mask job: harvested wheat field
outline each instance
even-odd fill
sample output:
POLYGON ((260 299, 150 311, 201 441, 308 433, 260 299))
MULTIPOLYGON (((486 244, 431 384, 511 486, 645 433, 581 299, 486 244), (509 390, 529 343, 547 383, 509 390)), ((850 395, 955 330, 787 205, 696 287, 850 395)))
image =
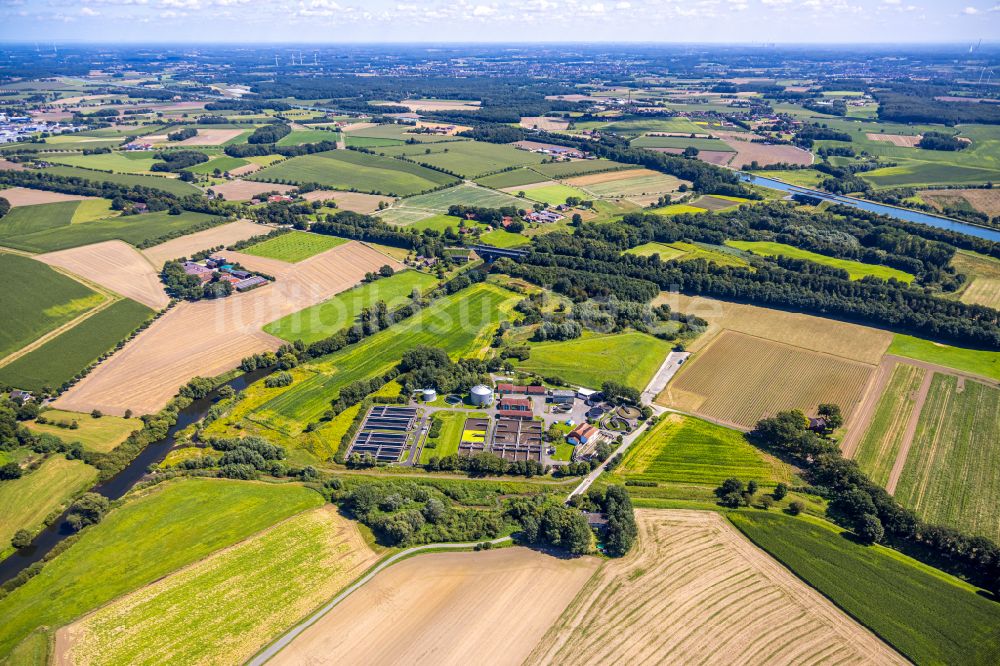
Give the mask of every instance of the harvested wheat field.
POLYGON ((687 412, 692 412, 735 427, 750 428, 760 419, 784 410, 795 409, 814 415, 820 403, 834 403, 840 405, 847 421, 861 399, 875 366, 832 355, 816 352, 731 331, 725 331, 683 367, 655 402, 687 412))
POLYGON ((878 364, 892 341, 893 334, 887 331, 810 315, 731 302, 698 296, 691 296, 670 292, 662 292, 652 304, 668 304, 673 311, 696 315, 708 321, 710 325, 705 333, 687 347, 689 351, 696 352, 703 348, 723 330, 731 330, 809 350, 821 352, 873 365, 878 364))
POLYGON ((22 164, 9 161, 5 159, 0 159, 0 170, 21 171, 27 169, 22 164))
POLYGON ((474 553, 435 553, 416 556, 384 570, 313 625, 270 661, 273 665, 292 664, 353 664, 464 665, 481 663, 487 654, 490 665, 520 665, 533 647, 592 575, 600 561, 595 558, 559 559, 524 548, 517 547, 474 553))
POLYGON ((723 141, 736 151, 736 155, 729 164, 736 168, 743 168, 756 161, 760 167, 781 163, 797 165, 808 165, 814 163, 814 156, 810 151, 790 145, 776 145, 761 143, 754 143, 753 140, 760 140, 764 138, 760 134, 723 130, 713 130, 712 134, 723 141))
POLYGON ((964 201, 973 208, 992 217, 1000 215, 1000 188, 961 189, 923 190, 918 193, 920 198, 936 208, 940 213, 945 205, 962 207, 964 201))
POLYGON ((623 559, 606 561, 526 660, 525 664, 635 664, 658 663, 685 664, 906 664, 906 660, 751 543, 717 513, 674 510, 636 510, 640 536, 635 549, 623 559))
POLYGON ((197 129, 197 135, 178 142, 171 142, 172 145, 179 146, 214 146, 221 145, 241 135, 248 130, 238 129, 197 129))
POLYGON ((652 175, 663 175, 658 172, 640 168, 641 169, 627 169, 594 173, 570 178, 563 180, 566 184, 578 187, 584 187, 624 180, 628 180, 633 178, 652 175))
POLYGON ((905 135, 895 134, 873 133, 866 133, 866 139, 873 141, 886 142, 898 147, 916 147, 917 143, 922 139, 922 135, 905 135))
POLYGON ((241 240, 270 233, 272 228, 244 220, 239 220, 202 231, 180 237, 143 250, 142 253, 158 271, 166 261, 190 256, 197 252, 221 245, 227 246, 241 240))
MULTIPOLYGON (((724 166, 729 164, 736 154, 735 152, 729 151, 700 150, 697 156, 699 160, 719 166, 724 166)), ((675 155, 679 155, 683 153, 683 149, 679 148, 667 148, 651 147, 645 149, 657 152, 661 152, 675 155)))
POLYGON ((540 117, 521 117, 519 125, 525 128, 535 128, 546 131, 560 131, 564 130, 569 126, 569 121, 564 118, 547 117, 544 116, 540 117))
POLYGON ((341 516, 331 504, 288 519, 263 532, 110 603, 56 633, 56 663, 89 666, 101 664, 224 663, 241 663, 362 574, 378 557, 365 543, 355 523, 341 516))
POLYGON ((59 267, 119 294, 155 309, 163 309, 170 301, 164 290, 154 265, 132 246, 122 241, 114 240, 38 255, 37 259, 47 264, 59 267))
POLYGON ((262 193, 271 192, 286 193, 295 189, 295 186, 263 182, 248 181, 239 179, 234 179, 222 184, 213 186, 213 191, 217 194, 221 194, 226 201, 247 201, 262 193))
POLYGON ((18 187, 13 187, 6 189, 0 190, 0 195, 8 201, 12 207, 25 206, 71 201, 77 201, 94 198, 85 196, 68 194, 57 192, 18 187))
POLYGON ((252 163, 248 163, 248 164, 228 170, 229 176, 239 177, 253 173, 263 168, 263 165, 252 163))
POLYGON ((137 414, 153 413, 163 407, 182 385, 195 376, 214 376, 234 368, 242 358, 252 353, 277 349, 283 341, 260 331, 265 324, 320 302, 359 283, 365 274, 387 264, 399 271, 403 266, 364 244, 352 241, 295 264, 236 253, 226 253, 248 268, 271 274, 278 278, 275 283, 222 299, 182 303, 173 308, 58 399, 55 406, 62 409, 88 412, 96 408, 108 414, 121 415, 128 408, 137 414))
POLYGON ((388 205, 394 203, 397 199, 390 196, 386 196, 330 190, 317 190, 303 194, 303 198, 307 201, 334 199, 339 209, 365 214, 369 214, 377 211, 380 202, 384 202, 388 205))

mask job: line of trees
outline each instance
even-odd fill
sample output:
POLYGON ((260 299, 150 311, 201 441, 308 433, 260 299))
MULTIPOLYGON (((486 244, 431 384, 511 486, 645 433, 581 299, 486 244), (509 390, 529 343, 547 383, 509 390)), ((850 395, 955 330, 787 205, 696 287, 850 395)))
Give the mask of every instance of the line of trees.
POLYGON ((827 513, 832 520, 853 530, 866 543, 883 542, 929 564, 969 580, 996 593, 1000 593, 1000 547, 990 539, 982 536, 969 536, 954 528, 926 523, 896 501, 885 489, 871 481, 861 470, 855 460, 844 459, 836 442, 808 429, 808 421, 798 410, 783 412, 760 421, 748 436, 753 443, 795 463, 802 468, 814 492, 830 500, 827 513))

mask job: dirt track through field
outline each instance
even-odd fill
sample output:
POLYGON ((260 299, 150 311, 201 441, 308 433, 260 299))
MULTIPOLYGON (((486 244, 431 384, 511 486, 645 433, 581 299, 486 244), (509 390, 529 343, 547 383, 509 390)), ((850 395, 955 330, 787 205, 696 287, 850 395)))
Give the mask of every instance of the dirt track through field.
POLYGON ((235 253, 226 253, 248 268, 272 274, 278 282, 223 299, 181 303, 173 308, 57 400, 55 406, 62 409, 88 412, 96 408, 111 415, 122 415, 127 408, 138 414, 152 413, 163 407, 182 385, 195 376, 214 376, 234 368, 242 358, 252 353, 276 349, 284 342, 261 331, 263 325, 324 300, 359 283, 365 273, 388 264, 398 271, 403 266, 371 248, 356 242, 349 242, 296 264, 235 253))
POLYGON ((886 491, 893 495, 905 465, 912 443, 923 407, 929 392, 934 373, 929 371, 925 373, 917 393, 911 413, 902 437, 901 446, 886 483, 886 491))
POLYGON ((352 664, 463 665, 482 663, 487 657, 491 666, 519 664, 591 576, 600 561, 589 557, 565 560, 517 547, 472 553, 437 553, 418 555, 384 570, 310 627, 268 663, 276 665, 297 664, 352 664))
POLYGON ((637 510, 640 534, 638 544, 626 558, 606 561, 526 660, 525 665, 541 664, 792 664, 815 663, 858 664, 904 664, 908 662, 746 539, 717 513, 673 510, 637 510))
POLYGON ((57 266, 98 284, 109 290, 158 310, 166 307, 169 301, 154 267, 142 254, 123 241, 114 240, 38 255, 36 259, 53 266, 57 266))
POLYGON ((244 220, 240 220, 177 238, 143 250, 142 253, 156 269, 160 270, 166 261, 183 257, 188 257, 197 252, 221 245, 230 245, 238 241, 270 233, 272 228, 244 220))
POLYGON ((884 358, 875 371, 857 408, 851 418, 846 424, 847 433, 841 443, 842 454, 848 458, 853 458, 857 450, 858 445, 869 426, 876 410, 879 401, 889 382, 895 362, 884 358))

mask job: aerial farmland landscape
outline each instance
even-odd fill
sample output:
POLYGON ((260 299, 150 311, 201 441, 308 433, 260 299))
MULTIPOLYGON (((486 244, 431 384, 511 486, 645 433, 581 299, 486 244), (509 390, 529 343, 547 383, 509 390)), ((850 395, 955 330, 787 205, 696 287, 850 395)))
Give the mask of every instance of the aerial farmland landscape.
POLYGON ((1000 33, 1000 4, 971 0, 715 0, 601 3, 278 0, 23 0, 0 4, 0 599, 0 666, 252 665, 873 664, 1000 665, 1000 33))

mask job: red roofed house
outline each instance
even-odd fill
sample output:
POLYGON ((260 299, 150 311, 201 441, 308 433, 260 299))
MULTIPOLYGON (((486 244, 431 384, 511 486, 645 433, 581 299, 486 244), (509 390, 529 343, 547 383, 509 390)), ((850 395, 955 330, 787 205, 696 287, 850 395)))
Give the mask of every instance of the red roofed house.
POLYGON ((525 394, 527 391, 527 387, 520 385, 515 385, 507 383, 501 383, 497 385, 497 390, 501 395, 516 394, 525 394))
POLYGON ((566 437, 567 441, 574 445, 586 444, 591 439, 596 436, 599 432, 598 428, 588 423, 584 422, 575 427, 566 437))
POLYGON ((546 391, 545 387, 540 385, 528 385, 525 392, 529 395, 545 395, 546 391))
POLYGON ((497 409, 497 415, 510 418, 529 419, 533 418, 532 404, 531 400, 515 398, 503 397, 500 402, 497 409))

